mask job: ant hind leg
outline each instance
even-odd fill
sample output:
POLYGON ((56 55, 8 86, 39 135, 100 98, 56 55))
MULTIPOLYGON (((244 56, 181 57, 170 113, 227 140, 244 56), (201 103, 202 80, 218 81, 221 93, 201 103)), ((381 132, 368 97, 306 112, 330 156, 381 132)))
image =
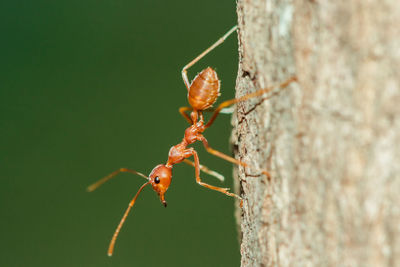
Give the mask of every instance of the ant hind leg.
POLYGON ((215 110, 213 114, 206 125, 204 126, 207 128, 211 126, 214 121, 221 111, 223 109, 236 103, 245 101, 251 98, 253 98, 272 91, 273 90, 277 88, 284 88, 288 86, 291 82, 297 81, 297 77, 296 76, 292 76, 292 77, 288 79, 282 83, 276 86, 272 86, 264 89, 259 90, 255 92, 247 94, 241 97, 225 101, 220 104, 215 110))
POLYGON ((188 90, 190 89, 190 85, 189 80, 187 76, 187 70, 202 58, 211 51, 219 45, 225 41, 225 39, 237 29, 237 25, 236 25, 230 29, 226 34, 219 39, 212 45, 204 51, 198 56, 190 62, 185 66, 183 68, 181 74, 182 72, 182 77, 185 84, 188 90))
POLYGON ((179 113, 187 120, 189 124, 193 124, 192 120, 188 114, 187 115, 186 111, 190 111, 194 109, 191 107, 180 107, 179 109, 179 113))

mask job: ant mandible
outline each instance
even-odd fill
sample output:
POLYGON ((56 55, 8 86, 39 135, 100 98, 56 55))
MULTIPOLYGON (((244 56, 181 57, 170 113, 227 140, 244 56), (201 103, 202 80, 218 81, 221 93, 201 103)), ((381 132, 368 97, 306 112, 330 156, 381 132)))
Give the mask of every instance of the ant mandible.
MULTIPOLYGON (((283 88, 297 79, 294 76, 278 86, 268 88, 257 91, 238 98, 229 100, 221 103, 214 111, 207 123, 204 121, 203 111, 210 109, 217 99, 220 94, 220 83, 216 71, 210 67, 203 70, 189 83, 187 75, 187 70, 217 46, 224 42, 226 38, 236 30, 238 26, 235 26, 215 43, 186 65, 182 70, 182 77, 185 85, 188 91, 188 100, 191 107, 181 107, 179 110, 180 114, 188 121, 190 125, 186 130, 182 142, 172 147, 169 152, 167 163, 158 165, 153 169, 148 177, 141 173, 127 168, 122 168, 101 179, 88 187, 88 191, 92 191, 121 172, 128 172, 139 175, 147 180, 140 188, 129 204, 113 236, 108 249, 108 255, 112 256, 116 240, 121 228, 124 223, 129 212, 135 203, 138 196, 145 186, 150 184, 159 197, 164 206, 166 207, 165 194, 170 185, 172 177, 172 166, 178 163, 184 162, 195 167, 196 182, 200 185, 238 199, 242 201, 241 197, 233 193, 229 192, 229 188, 224 188, 211 185, 203 182, 200 177, 200 170, 201 170, 222 180, 222 176, 204 166, 200 165, 198 154, 194 148, 187 146, 197 141, 201 141, 205 147, 206 151, 216 156, 233 163, 245 167, 249 167, 246 163, 231 157, 210 147, 207 140, 202 133, 211 126, 222 109, 234 104, 266 93, 277 87, 283 88), (194 162, 187 160, 193 155, 194 162), (190 117, 186 112, 191 110, 190 117)), ((270 174, 266 171, 261 172, 270 179, 270 174)))

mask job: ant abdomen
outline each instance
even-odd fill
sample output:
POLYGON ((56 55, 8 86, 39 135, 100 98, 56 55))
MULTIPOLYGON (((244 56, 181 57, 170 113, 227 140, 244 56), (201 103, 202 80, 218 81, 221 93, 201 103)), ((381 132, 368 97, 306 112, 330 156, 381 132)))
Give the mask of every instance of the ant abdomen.
POLYGON ((220 94, 219 92, 220 86, 220 82, 217 75, 216 71, 209 67, 199 73, 193 80, 190 87, 188 94, 188 100, 193 109, 201 111, 210 108, 215 102, 220 94))

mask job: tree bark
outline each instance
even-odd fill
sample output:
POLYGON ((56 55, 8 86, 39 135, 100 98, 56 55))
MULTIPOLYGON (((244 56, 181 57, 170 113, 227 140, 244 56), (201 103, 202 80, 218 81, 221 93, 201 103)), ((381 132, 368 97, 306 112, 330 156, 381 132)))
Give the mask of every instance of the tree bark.
POLYGON ((236 157, 252 166, 238 169, 241 193, 244 199, 243 209, 237 209, 240 214, 242 266, 400 266, 400 38, 400 1, 356 0, 339 1, 317 0, 282 1, 252 0, 238 0, 240 66, 237 81, 237 97, 281 82, 296 74, 298 81, 285 89, 275 90, 268 100, 257 98, 238 104, 233 139, 236 157), (264 168, 273 175, 270 181, 260 173, 264 168))

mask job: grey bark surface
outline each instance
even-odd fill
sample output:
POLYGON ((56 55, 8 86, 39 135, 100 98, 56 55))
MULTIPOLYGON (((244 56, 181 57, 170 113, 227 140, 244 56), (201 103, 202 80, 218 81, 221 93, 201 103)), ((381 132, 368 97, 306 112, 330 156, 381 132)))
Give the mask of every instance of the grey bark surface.
POLYGON ((243 208, 237 210, 242 234, 241 241, 242 266, 400 266, 400 1, 357 0, 337 1, 294 1, 238 0, 240 66, 237 81, 237 97, 281 82, 295 74, 299 80, 285 89, 277 90, 268 100, 254 99, 238 104, 234 124, 233 142, 237 157, 252 166, 238 169, 239 188, 244 200, 243 208), (259 174, 262 168, 272 172, 271 181, 259 174))

